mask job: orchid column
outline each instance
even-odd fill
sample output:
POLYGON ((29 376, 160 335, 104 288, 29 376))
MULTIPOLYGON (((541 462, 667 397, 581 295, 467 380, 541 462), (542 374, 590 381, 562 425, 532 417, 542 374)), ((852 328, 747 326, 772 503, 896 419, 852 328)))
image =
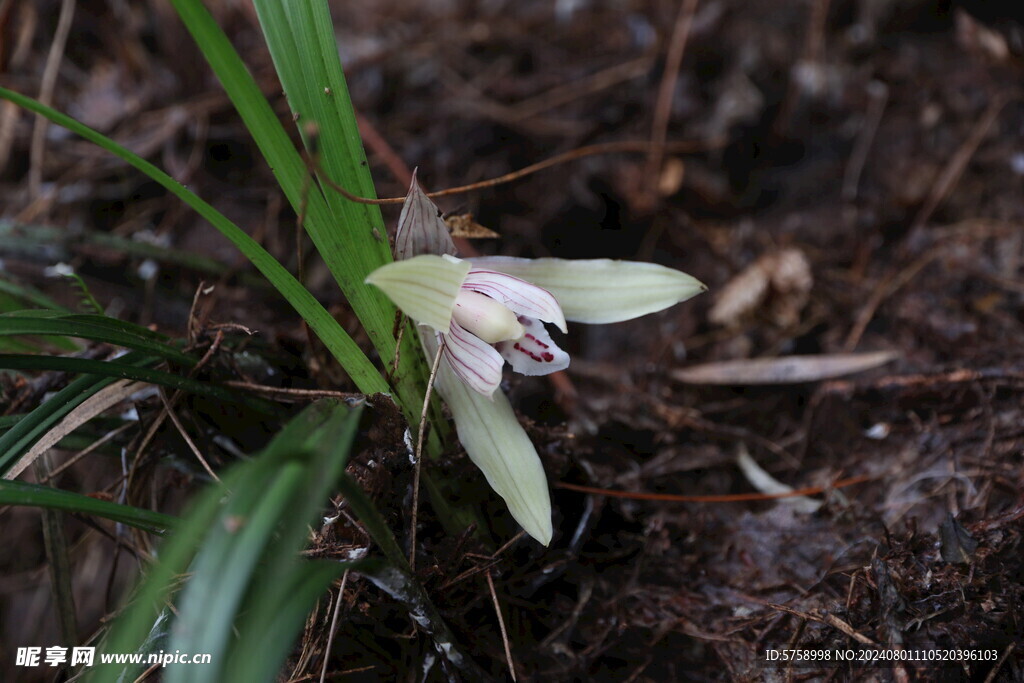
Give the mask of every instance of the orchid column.
POLYGON ((435 385, 452 412, 459 438, 471 459, 482 471, 493 489, 504 499, 513 517, 535 539, 547 546, 552 537, 551 502, 545 474, 536 451, 499 386, 505 361, 523 375, 545 375, 568 367, 570 357, 553 342, 544 325, 549 323, 567 332, 566 322, 609 323, 627 320, 664 309, 704 291, 707 287, 685 273, 654 264, 601 259, 595 260, 529 259, 490 257, 461 260, 454 257, 454 245, 432 202, 423 194, 414 180, 400 219, 396 247, 397 261, 373 271, 365 281, 378 287, 421 328, 421 336, 428 358, 443 350, 435 385))

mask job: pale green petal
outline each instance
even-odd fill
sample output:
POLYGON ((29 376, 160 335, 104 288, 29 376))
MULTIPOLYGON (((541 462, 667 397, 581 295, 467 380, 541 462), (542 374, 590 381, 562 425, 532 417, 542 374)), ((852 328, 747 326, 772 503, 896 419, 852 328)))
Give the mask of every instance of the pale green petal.
MULTIPOLYGON (((492 398, 487 398, 472 390, 456 376, 443 360, 439 367, 436 387, 450 408, 455 421, 459 438, 471 459, 484 474, 489 484, 505 501, 512 515, 527 533, 542 544, 549 545, 553 534, 551 504, 546 475, 536 450, 518 421, 503 391, 495 391, 492 398)), ((429 339, 423 339, 429 353, 432 345, 429 339)))
POLYGON ((421 255, 413 258, 384 265, 369 274, 365 281, 378 287, 407 315, 418 323, 424 324, 441 332, 448 333, 456 298, 471 266, 470 262, 447 257, 431 255, 421 255))
POLYGON ((527 281, 549 291, 555 298, 569 321, 597 324, 619 322, 662 310, 705 291, 707 287, 691 276, 679 271, 655 264, 605 259, 589 260, 567 260, 551 258, 525 259, 510 257, 484 257, 471 259, 474 267, 492 269, 527 281))

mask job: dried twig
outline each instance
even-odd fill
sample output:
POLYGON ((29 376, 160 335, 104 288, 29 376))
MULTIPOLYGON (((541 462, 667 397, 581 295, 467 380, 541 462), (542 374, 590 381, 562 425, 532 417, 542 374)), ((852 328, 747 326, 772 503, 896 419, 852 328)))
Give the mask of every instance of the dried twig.
MULTIPOLYGON (((683 0, 677 16, 666 59, 665 68, 657 96, 652 123, 651 147, 648 153, 646 178, 656 179, 660 171, 665 151, 668 124, 670 119, 672 102, 682 60, 699 0, 683 0)), ((651 188, 657 184, 652 180, 651 188)))
POLYGON ((290 398, 296 400, 313 400, 321 398, 336 398, 351 401, 361 400, 365 399, 366 395, 358 392, 345 392, 329 390, 288 388, 265 385, 249 382, 230 380, 222 383, 226 386, 246 390, 280 399, 290 398))
MULTIPOLYGON (((74 13, 75 0, 62 0, 56 31, 46 61, 39 91, 38 101, 47 106, 51 104, 57 76, 74 13)), ((37 114, 33 131, 30 150, 31 165, 29 172, 29 196, 35 198, 39 197, 42 178, 42 169, 45 151, 45 134, 50 122, 43 116, 37 114)))
POLYGON ((769 602, 767 606, 778 611, 785 612, 801 618, 807 620, 825 624, 833 627, 862 644, 872 646, 879 646, 873 640, 855 630, 850 624, 830 613, 820 614, 815 611, 809 612, 805 612, 783 605, 769 602))
POLYGON ((349 572, 350 571, 346 570, 343 574, 339 588, 335 606, 333 613, 328 639, 324 652, 324 660, 320 678, 320 683, 324 683, 328 668, 330 657, 330 653, 334 638, 336 634, 338 621, 342 602, 343 595, 349 572))
POLYGON ((754 493, 711 495, 687 495, 660 493, 620 491, 579 485, 562 482, 556 482, 553 487, 596 495, 625 499, 670 502, 692 502, 713 503, 774 500, 821 494, 827 491, 842 488, 877 479, 878 477, 863 475, 841 479, 827 486, 811 486, 780 493, 754 493))
POLYGON ((1016 643, 1010 642, 999 660, 986 677, 984 683, 991 683, 995 680, 998 673, 1016 647, 1016 643))
POLYGON ((503 553, 515 543, 526 535, 526 531, 521 531, 511 538, 491 555, 491 559, 495 559, 503 553))
POLYGON ((880 391, 933 389, 952 384, 987 383, 1024 387, 1024 370, 1017 368, 996 368, 963 369, 927 374, 888 375, 870 381, 832 380, 821 386, 821 392, 825 394, 852 395, 858 391, 873 390, 880 391))
POLYGON ((626 81, 641 77, 650 71, 651 56, 644 56, 597 71, 587 77, 562 83, 551 89, 532 97, 520 101, 510 107, 511 113, 523 118, 532 117, 554 108, 563 106, 580 98, 600 92, 626 81))
POLYGON ((853 351, 856 347, 868 325, 883 302, 897 291, 905 286, 940 254, 942 250, 940 245, 931 249, 918 259, 899 272, 887 278, 876 287, 868 301, 858 313, 856 320, 847 337, 844 344, 844 350, 853 351))
POLYGON ((848 160, 844 174, 842 186, 842 198, 848 202, 853 202, 857 196, 861 175, 888 101, 890 91, 883 81, 873 80, 866 87, 870 99, 865 121, 848 160))
POLYGON ((825 44, 825 34, 830 0, 812 0, 809 4, 807 26, 800 57, 791 71, 785 94, 779 108, 779 112, 773 124, 773 131, 776 136, 786 137, 793 114, 797 107, 801 94, 808 91, 814 95, 823 81, 819 75, 825 44))
MULTIPOLYGON (((647 141, 619 141, 585 146, 557 155, 515 171, 490 179, 470 184, 427 193, 427 197, 434 198, 460 194, 510 182, 551 167, 588 156, 617 153, 648 153, 653 147, 652 143, 647 141)), ((672 151, 682 153, 690 153, 723 147, 725 142, 721 138, 708 141, 686 141, 666 142, 659 147, 664 151, 672 151)), ((351 201, 364 204, 387 205, 400 204, 405 201, 405 197, 380 198, 376 199, 357 196, 325 176, 321 180, 329 187, 351 201)))
POLYGON ((91 453, 101 446, 135 425, 133 422, 127 422, 105 434, 87 447, 57 467, 52 470, 44 477, 40 481, 42 484, 48 482, 91 453))
POLYGON ((443 342, 438 348, 434 358, 431 371, 426 388, 419 426, 415 455, 410 537, 410 554, 409 563, 411 569, 415 569, 418 507, 423 444, 431 395, 444 347, 443 342))
POLYGON ((506 660, 513 683, 517 680, 511 653, 510 645, 506 628, 490 569, 485 574, 499 624, 506 660))
POLYGON ((994 97, 968 137, 950 158, 945 167, 938 177, 929 194, 914 220, 911 229, 917 229, 927 223, 933 213, 949 194, 960 178, 974 154, 984 139, 1003 108, 1011 98, 1002 93, 994 97))
POLYGON ((219 483, 221 481, 205 459, 185 429, 183 425, 170 404, 162 388, 158 392, 160 398, 169 417, 197 459, 210 476, 219 483))
MULTIPOLYGON (((9 74, 19 73, 23 69, 29 57, 31 48, 38 24, 38 11, 34 3, 19 3, 17 16, 12 19, 13 3, 0 1, 0 24, 9 27, 4 35, 6 43, 3 57, 7 62, 0 61, 0 69, 9 74), (17 36, 12 36, 16 27, 17 36)), ((0 173, 4 170, 8 163, 21 109, 17 104, 5 99, 0 105, 0 173)))

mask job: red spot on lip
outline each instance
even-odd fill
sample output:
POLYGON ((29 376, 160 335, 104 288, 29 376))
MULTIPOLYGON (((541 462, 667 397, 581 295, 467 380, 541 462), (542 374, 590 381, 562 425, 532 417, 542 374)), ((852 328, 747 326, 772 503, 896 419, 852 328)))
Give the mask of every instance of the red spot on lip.
POLYGON ((536 344, 545 349, 549 348, 549 345, 538 340, 534 335, 530 334, 526 334, 525 337, 536 343, 536 344))
POLYGON ((514 349, 526 354, 532 359, 537 362, 549 362, 553 360, 554 356, 550 353, 546 352, 540 355, 536 354, 525 348, 517 342, 513 346, 514 349))

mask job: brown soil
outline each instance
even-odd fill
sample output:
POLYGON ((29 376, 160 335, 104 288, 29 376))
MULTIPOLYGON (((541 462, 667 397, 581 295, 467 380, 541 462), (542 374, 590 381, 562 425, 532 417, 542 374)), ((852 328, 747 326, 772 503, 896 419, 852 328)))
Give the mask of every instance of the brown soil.
MULTIPOLYGON (((467 654, 497 679, 508 673, 487 577, 494 581, 520 680, 1024 680, 1024 430, 1024 100, 1024 12, 981 2, 826 0, 799 3, 699 2, 687 30, 677 31, 680 3, 650 0, 624 3, 335 3, 338 38, 380 196, 402 196, 412 166, 432 189, 487 179, 581 146, 623 140, 691 141, 689 153, 595 155, 441 204, 447 212, 470 213, 502 238, 476 247, 507 255, 650 260, 689 272, 709 285, 710 293, 651 317, 610 326, 572 326, 564 342, 574 359, 564 382, 510 376, 510 395, 546 463, 554 494, 556 535, 548 550, 524 539, 497 555, 477 539, 446 536, 426 504, 421 515, 419 572, 467 654), (713 361, 848 352, 895 351, 893 362, 842 378, 764 382, 741 373, 720 385, 686 383, 678 371, 713 361), (755 493, 758 486, 736 464, 741 451, 780 483, 815 489, 816 511, 806 499, 674 502, 616 498, 562 488, 562 484, 693 496, 755 493), (995 661, 768 663, 767 651, 994 651, 995 661), (677 75, 668 57, 686 35, 677 75), (838 490, 829 485, 852 476, 865 480, 838 490)), ((242 258, 218 234, 161 189, 94 147, 50 127, 42 158, 30 155, 33 118, 0 104, 0 197, 6 222, 59 229, 33 246, 0 242, 1 271, 73 304, 75 293, 42 273, 57 261, 71 262, 111 313, 183 337, 198 282, 218 283, 201 308, 199 343, 209 345, 221 322, 259 330, 255 339, 227 329, 226 346, 250 351, 251 368, 216 359, 210 372, 296 388, 352 389, 320 348, 313 349, 287 304, 250 278, 242 258), (139 275, 143 259, 86 238, 95 234, 145 237, 231 266, 221 276, 166 262, 147 280, 139 275)), ((231 106, 166 2, 78 3, 57 74, 52 104, 144 154, 244 226, 289 267, 295 267, 295 220, 231 106)), ((351 579, 330 669, 358 680, 418 679, 434 649, 399 606, 363 579, 351 579)), ((5 544, 25 550, 0 561, 0 643, 38 622, 35 642, 54 642, 42 555, 32 514, 6 512, 5 544)), ((37 96, 61 3, 0 3, 0 85, 37 96)), ((409 472, 396 415, 373 413, 360 458, 386 457, 387 475, 359 474, 398 530, 407 524, 409 472)), ((283 117, 288 115, 249 5, 217 2, 216 15, 283 117)), ((437 466, 463 482, 459 495, 486 508, 499 546, 517 530, 456 446, 437 466)), ((226 417, 197 401, 189 412, 251 452, 266 441, 265 431, 242 415, 226 417)), ((153 467, 162 492, 142 491, 139 502, 173 512, 195 485, 189 477, 153 467)), ((358 327, 325 271, 314 263, 306 281, 354 333, 358 327)), ((97 594, 124 584, 124 567, 98 561, 83 569, 84 549, 76 569, 97 594)), ((341 555, 362 537, 344 524, 320 539, 319 554, 341 555)), ((108 486, 101 475, 73 470, 56 485, 88 493, 108 486)), ((21 412, 50 388, 7 387, 6 409, 21 412)), ((84 633, 117 601, 99 598, 81 602, 84 633)), ((185 453, 174 430, 166 429, 152 450, 185 453)), ((323 618, 304 637, 307 648, 320 642, 329 619, 323 618)), ((232 459, 208 441, 213 461, 232 459)), ((73 540, 90 533, 80 524, 68 529, 73 540)), ((437 662, 430 679, 454 675, 437 662)))

